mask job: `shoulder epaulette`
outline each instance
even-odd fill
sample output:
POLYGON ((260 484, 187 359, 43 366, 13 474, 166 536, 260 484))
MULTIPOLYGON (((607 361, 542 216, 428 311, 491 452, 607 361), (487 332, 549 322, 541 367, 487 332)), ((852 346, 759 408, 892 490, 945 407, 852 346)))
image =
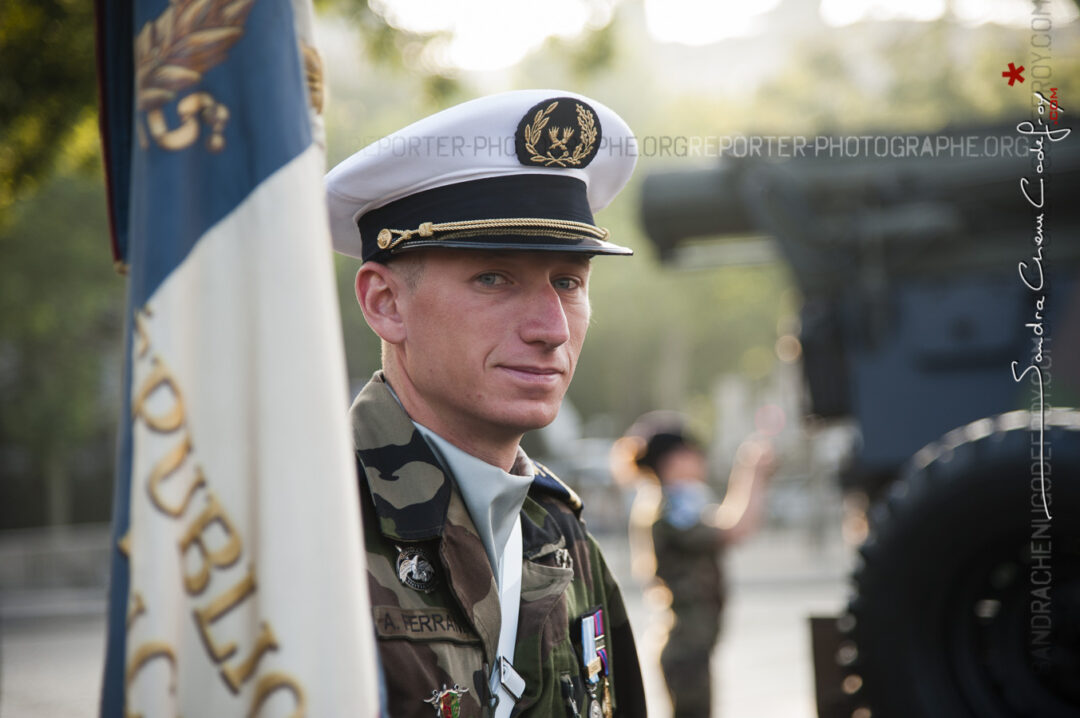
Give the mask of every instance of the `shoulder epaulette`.
POLYGON ((533 485, 566 501, 574 512, 580 514, 583 504, 576 492, 567 485, 545 466, 539 462, 533 461, 536 471, 533 481, 533 485))

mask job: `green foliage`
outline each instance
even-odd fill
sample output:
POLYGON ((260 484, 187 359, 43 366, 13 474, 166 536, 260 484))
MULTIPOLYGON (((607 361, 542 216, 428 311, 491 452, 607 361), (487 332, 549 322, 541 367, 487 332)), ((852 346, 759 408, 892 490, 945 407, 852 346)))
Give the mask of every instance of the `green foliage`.
POLYGON ((598 75, 613 69, 620 54, 616 19, 599 28, 586 31, 575 37, 568 39, 553 37, 547 40, 545 46, 538 54, 545 57, 559 57, 571 76, 576 80, 575 84, 588 81, 598 75))
POLYGON ((409 73, 420 78, 422 96, 431 106, 444 106, 452 103, 452 98, 462 90, 453 68, 433 66, 425 60, 425 51, 444 38, 442 33, 419 34, 393 26, 387 21, 385 3, 373 3, 368 0, 323 0, 319 4, 324 11, 347 19, 363 39, 362 44, 369 65, 378 70, 398 75, 409 73))
POLYGON ((0 233, 0 411, 0 444, 9 460, 1 463, 0 504, 13 511, 0 510, 0 527, 40 523, 50 511, 99 521, 106 519, 114 438, 119 409, 124 281, 112 269, 102 183, 77 174, 65 174, 45 183, 33 197, 18 202, 8 228, 0 233), (68 484, 74 475, 85 476, 88 500, 96 503, 97 513, 75 505, 80 494, 68 484))
MULTIPOLYGON (((755 92, 755 128, 794 132, 905 131, 932 132, 946 126, 977 125, 1030 115, 1032 51, 1029 32, 993 25, 970 28, 943 19, 930 23, 867 23, 807 42, 797 54, 798 60, 755 92), (1009 58, 1028 66, 1028 84, 1010 88, 1001 78, 1001 72, 1009 58)), ((1054 84, 1074 95, 1080 88, 1080 59, 1057 48, 1052 58, 1054 84)), ((1075 27, 1062 30, 1062 36, 1075 38, 1075 27)))
POLYGON ((92 3, 85 0, 5 0, 0 5, 0 102, 0 227, 9 220, 12 205, 16 199, 36 186, 51 172, 58 153, 73 129, 93 113, 95 100, 95 65, 92 3))

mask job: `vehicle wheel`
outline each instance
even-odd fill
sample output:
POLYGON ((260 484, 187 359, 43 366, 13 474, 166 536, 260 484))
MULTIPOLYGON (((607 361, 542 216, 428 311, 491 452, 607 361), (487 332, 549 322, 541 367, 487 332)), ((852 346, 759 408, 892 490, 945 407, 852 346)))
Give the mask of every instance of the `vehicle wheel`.
POLYGON ((870 535, 860 549, 861 561, 854 574, 855 594, 840 625, 851 640, 841 647, 838 659, 849 667, 843 688, 857 700, 853 718, 1051 718, 1080 716, 1080 520, 1080 411, 1048 411, 1044 431, 1046 490, 1052 520, 1046 521, 1040 489, 1036 415, 1020 411, 981 420, 953 431, 918 453, 870 516, 870 535))

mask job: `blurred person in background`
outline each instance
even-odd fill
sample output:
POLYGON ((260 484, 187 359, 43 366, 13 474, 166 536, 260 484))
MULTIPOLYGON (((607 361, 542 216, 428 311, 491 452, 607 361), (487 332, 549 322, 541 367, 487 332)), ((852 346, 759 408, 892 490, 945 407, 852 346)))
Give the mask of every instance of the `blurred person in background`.
POLYGON ((724 550, 751 535, 761 523, 767 484, 776 467, 771 444, 763 439, 748 437, 737 449, 723 500, 718 503, 709 482, 706 452, 687 427, 685 418, 676 412, 656 411, 641 416, 615 445, 613 457, 617 472, 635 474, 642 479, 631 513, 631 540, 636 572, 646 571, 648 582, 666 588, 670 595, 670 608, 674 620, 661 653, 660 662, 676 718, 701 718, 709 716, 712 702, 710 656, 719 635, 726 591, 722 562, 724 550))

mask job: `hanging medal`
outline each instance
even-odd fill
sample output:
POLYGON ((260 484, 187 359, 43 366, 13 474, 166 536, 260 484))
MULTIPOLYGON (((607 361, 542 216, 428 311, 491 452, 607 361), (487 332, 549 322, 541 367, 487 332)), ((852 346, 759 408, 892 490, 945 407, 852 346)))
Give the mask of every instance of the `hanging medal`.
POLYGON ((611 700, 607 677, 609 672, 608 659, 605 634, 603 609, 599 608, 581 618, 581 638, 583 671, 586 685, 590 698, 589 718, 611 718, 611 700))

